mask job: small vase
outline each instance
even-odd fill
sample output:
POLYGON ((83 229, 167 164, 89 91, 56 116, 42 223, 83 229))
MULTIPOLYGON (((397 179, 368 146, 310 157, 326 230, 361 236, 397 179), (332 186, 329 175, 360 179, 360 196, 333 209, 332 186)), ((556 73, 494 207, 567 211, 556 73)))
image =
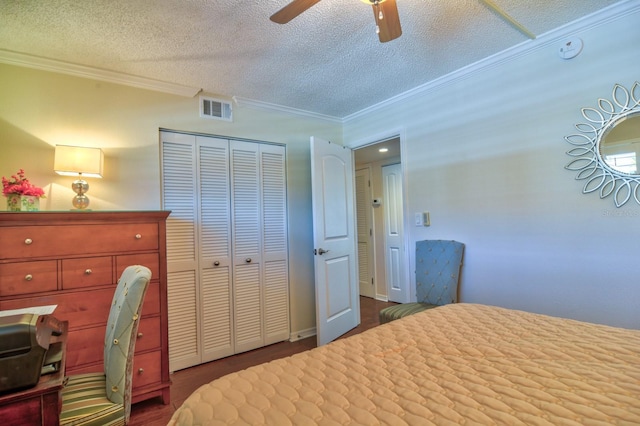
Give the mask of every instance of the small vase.
POLYGON ((29 196, 17 194, 8 194, 7 197, 7 210, 13 212, 19 212, 24 211, 28 212, 35 211, 39 211, 39 197, 35 196, 29 196))

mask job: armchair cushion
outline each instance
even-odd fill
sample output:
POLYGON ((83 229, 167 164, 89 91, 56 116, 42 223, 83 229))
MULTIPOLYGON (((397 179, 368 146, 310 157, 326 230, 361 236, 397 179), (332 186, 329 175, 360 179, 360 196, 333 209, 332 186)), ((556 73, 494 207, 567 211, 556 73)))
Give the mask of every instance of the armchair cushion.
POLYGON ((97 426, 112 425, 124 425, 124 405, 112 402, 106 397, 105 389, 106 385, 106 376, 102 373, 90 373, 71 376, 62 393, 62 401, 64 408, 60 417, 60 426, 85 425, 93 425, 97 426))
POLYGON ((412 303, 405 303, 387 307, 381 310, 379 314, 380 322, 381 324, 385 323, 410 315, 429 309, 437 307, 438 305, 427 304, 423 303, 414 302, 412 303))

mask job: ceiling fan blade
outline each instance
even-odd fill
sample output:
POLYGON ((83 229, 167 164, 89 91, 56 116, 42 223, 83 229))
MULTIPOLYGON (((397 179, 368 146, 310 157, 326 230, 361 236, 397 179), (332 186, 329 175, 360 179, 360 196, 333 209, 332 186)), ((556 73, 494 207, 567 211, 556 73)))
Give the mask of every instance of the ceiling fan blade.
POLYGON ((378 25, 380 32, 378 33, 380 42, 387 42, 399 37, 402 33, 396 2, 395 0, 386 0, 376 5, 372 6, 376 23, 378 25), (383 19, 379 19, 379 11, 382 11, 383 19))
POLYGON ((285 6, 269 18, 274 22, 281 24, 287 23, 314 5, 321 0, 294 0, 285 6))

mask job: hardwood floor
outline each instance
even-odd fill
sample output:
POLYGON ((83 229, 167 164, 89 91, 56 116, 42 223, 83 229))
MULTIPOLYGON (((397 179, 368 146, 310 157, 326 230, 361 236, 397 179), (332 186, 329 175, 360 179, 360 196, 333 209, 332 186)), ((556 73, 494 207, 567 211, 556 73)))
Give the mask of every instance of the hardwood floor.
MULTIPOLYGON (((194 390, 212 380, 232 372, 265 362, 284 357, 316 347, 316 336, 293 342, 283 342, 225 358, 175 372, 172 376, 171 401, 170 405, 163 405, 159 398, 141 402, 132 406, 129 426, 162 426, 166 425, 173 413, 194 390)), ((342 338, 350 336, 379 325, 378 313, 382 308, 396 304, 391 302, 384 302, 365 297, 360 297, 361 319, 361 324, 341 337, 342 338)))

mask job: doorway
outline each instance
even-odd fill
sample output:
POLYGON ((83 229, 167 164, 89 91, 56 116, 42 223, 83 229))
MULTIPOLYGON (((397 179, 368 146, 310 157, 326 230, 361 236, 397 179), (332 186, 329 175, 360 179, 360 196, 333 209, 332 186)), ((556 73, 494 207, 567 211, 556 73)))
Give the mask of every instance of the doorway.
POLYGON ((354 158, 356 174, 356 206, 357 228, 358 260, 360 295, 384 301, 409 302, 408 294, 407 255, 405 251, 403 221, 403 182, 401 168, 401 146, 399 136, 354 149, 354 158))

